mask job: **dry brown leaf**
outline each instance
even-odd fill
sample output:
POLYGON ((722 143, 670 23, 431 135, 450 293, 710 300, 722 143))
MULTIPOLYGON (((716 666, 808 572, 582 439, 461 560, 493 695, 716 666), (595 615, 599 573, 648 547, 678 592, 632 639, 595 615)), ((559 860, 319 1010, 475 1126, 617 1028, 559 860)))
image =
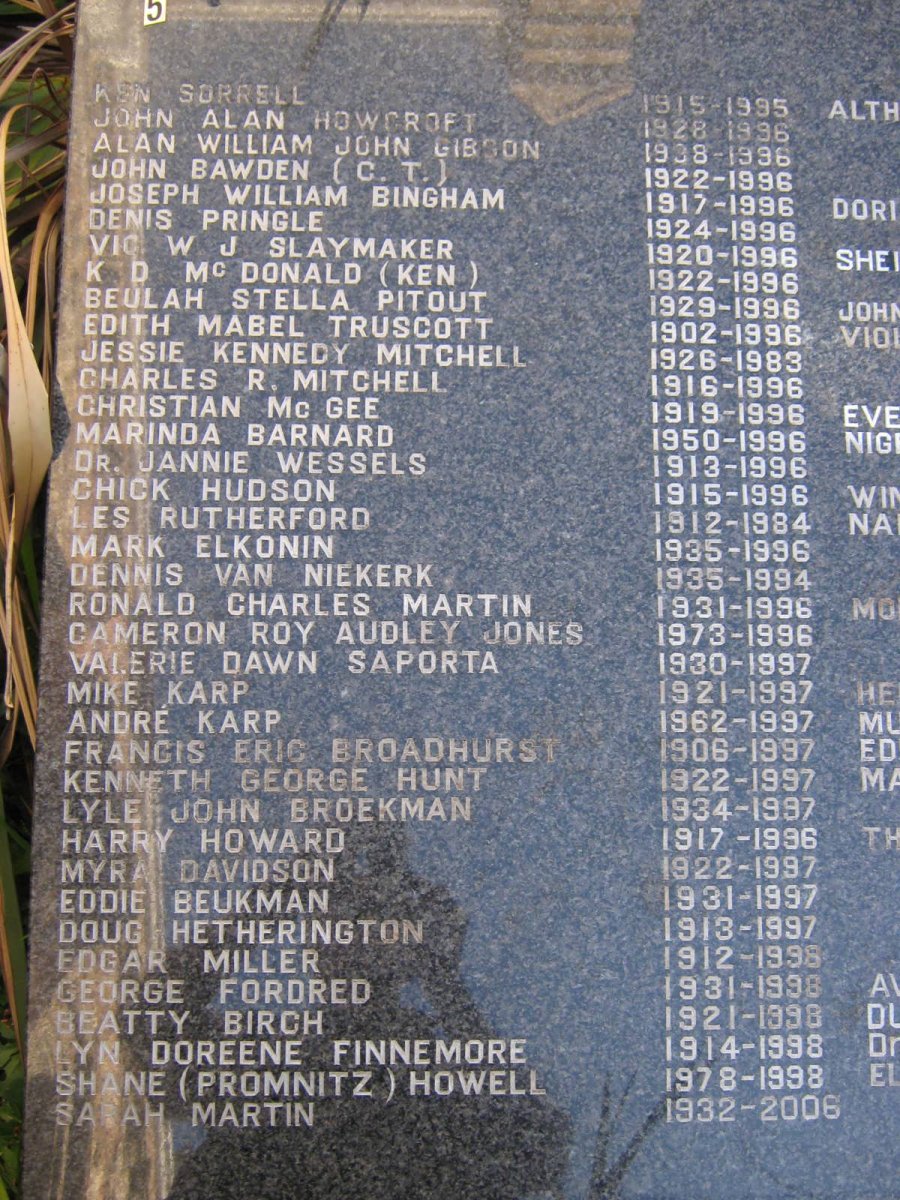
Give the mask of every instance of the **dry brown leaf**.
POLYGON ((21 7, 33 12, 40 14, 44 11, 38 0, 18 0, 18 2, 21 7))
POLYGON ((22 716, 32 745, 36 745, 38 703, 37 684, 32 664, 30 650, 23 618, 23 611, 18 578, 15 578, 13 588, 13 601, 10 624, 12 632, 12 672, 15 685, 15 700, 20 704, 22 716))
POLYGON ((39 40, 33 43, 17 60, 13 68, 6 72, 0 86, 0 100, 4 97, 8 91, 17 81, 30 62, 40 51, 45 43, 39 40))
MULTIPOLYGON (((9 509, 12 493, 12 483, 5 423, 0 419, 0 501, 0 554, 5 555, 10 532, 9 517, 9 509)), ((6 406, 6 389, 8 358, 5 346, 0 343, 0 413, 5 412, 6 406)))
MULTIPOLYGON (((12 528, 14 541, 18 543, 31 514, 52 457, 52 448, 48 392, 31 346, 16 290, 10 257, 6 217, 6 200, 0 188, 0 273, 8 329, 7 407, 8 441, 14 491, 12 528)), ((16 106, 7 113, 0 127, 0 159, 6 161, 6 149, 11 123, 20 106, 16 106)))
POLYGON ((27 173, 22 172, 19 181, 7 181, 7 204, 15 203, 14 211, 8 213, 7 222, 9 235, 18 227, 32 224, 39 215, 46 203, 46 192, 42 190, 46 179, 54 183, 59 179, 64 157, 61 153, 49 159, 39 167, 29 169, 27 173), (26 192, 30 194, 30 199, 22 199, 22 195, 26 192))
MULTIPOLYGON (((7 552, 3 622, 4 637, 7 651, 7 670, 4 700, 10 721, 18 705, 32 745, 36 744, 37 690, 23 618, 19 581, 15 573, 15 553, 17 548, 14 540, 10 539, 7 552)), ((13 521, 15 513, 15 502, 13 508, 13 521)))
MULTIPOLYGON (((13 616, 16 544, 14 536, 9 536, 5 548, 4 585, 2 622, 3 638, 6 651, 6 671, 4 691, 4 704, 8 715, 15 711, 17 703, 16 684, 17 678, 21 673, 16 661, 16 641, 13 628, 13 616)), ((14 499, 9 524, 13 523, 15 504, 14 499)))
MULTIPOLYGON (((60 37, 71 33, 71 27, 57 20, 52 22, 46 22, 27 31, 17 40, 0 53, 0 73, 2 80, 0 87, 0 95, 4 95, 21 77, 30 63, 60 37)), ((46 53, 41 62, 47 62, 46 53)))
MULTIPOLYGON (((6 936, 0 936, 0 967, 4 981, 15 979, 13 966, 9 950, 9 944, 6 936)), ((22 1014, 17 1013, 17 1006, 13 995, 14 989, 7 989, 10 1013, 14 1029, 19 1042, 18 1032, 22 1014)), ((0 929, 5 930, 6 917, 3 891, 0 887, 0 929)), ((21 1043, 19 1047, 21 1053, 22 1049, 21 1043)))
POLYGON ((35 319, 40 289, 46 277, 45 266, 49 238, 56 222, 56 217, 61 208, 64 197, 64 190, 61 186, 46 202, 42 210, 32 239, 31 252, 26 290, 25 326, 29 342, 34 343, 35 319))
POLYGON ((56 308, 57 274, 56 266, 61 229, 61 220, 57 217, 48 235, 43 265, 44 273, 44 284, 42 370, 45 383, 49 389, 52 383, 55 357, 54 324, 54 315, 56 308))
POLYGON ((8 718, 0 734, 0 767, 4 766, 13 747, 19 711, 19 707, 17 703, 8 718))
MULTIPOLYGON (((37 133, 31 133, 23 137, 10 149, 4 149, 4 159, 6 166, 22 162, 26 162, 31 155, 47 146, 59 141, 66 135, 68 128, 68 120, 61 120, 37 133)), ((15 105, 7 114, 11 116, 20 108, 26 107, 23 105, 15 105)))
MULTIPOLYGON (((12 596, 12 581, 8 572, 4 570, 2 591, 0 595, 0 634, 6 652, 4 690, 3 694, 8 724, 5 732, 11 740, 19 709, 15 696, 13 659, 15 654, 10 611, 12 596)), ((12 501, 13 488, 5 424, 0 419, 0 559, 5 565, 14 546, 12 533, 10 505, 12 501)), ((3 407, 5 411, 5 397, 7 358, 5 348, 0 346, 0 386, 3 392, 3 407)))

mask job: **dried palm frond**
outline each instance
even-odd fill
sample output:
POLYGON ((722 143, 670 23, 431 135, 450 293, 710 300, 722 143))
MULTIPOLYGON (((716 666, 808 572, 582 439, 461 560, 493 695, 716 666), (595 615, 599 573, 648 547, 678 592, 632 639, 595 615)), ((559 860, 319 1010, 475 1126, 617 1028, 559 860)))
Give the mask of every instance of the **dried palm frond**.
POLYGON ((3 711, 0 715, 0 768, 5 764, 21 730, 17 786, 9 786, 13 773, 6 769, 0 805, 0 966, 11 1022, 20 1051, 24 1044, 25 953, 13 850, 28 849, 18 830, 30 811, 27 782, 36 733, 37 695, 35 660, 39 602, 32 522, 51 454, 49 396, 52 385, 56 284, 68 132, 68 106, 75 5, 49 0, 3 0, 0 4, 0 151, 5 169, 0 208, 0 285, 3 319, 0 335, 0 630, 4 660, 3 711))
POLYGON ((4 582, 0 599, 0 629, 6 657, 4 700, 6 728, 0 742, 0 755, 6 754, 20 716, 32 745, 36 735, 37 694, 29 633, 36 629, 33 571, 24 582, 20 577, 21 550, 49 462, 51 451, 48 397, 53 373, 53 325, 56 290, 56 262, 63 195, 74 6, 57 7, 53 0, 23 0, 0 7, 0 96, 7 107, 0 128, 0 147, 5 171, 0 208, 0 285, 3 295, 5 359, 2 375, 5 391, 0 408, 0 557, 4 582))

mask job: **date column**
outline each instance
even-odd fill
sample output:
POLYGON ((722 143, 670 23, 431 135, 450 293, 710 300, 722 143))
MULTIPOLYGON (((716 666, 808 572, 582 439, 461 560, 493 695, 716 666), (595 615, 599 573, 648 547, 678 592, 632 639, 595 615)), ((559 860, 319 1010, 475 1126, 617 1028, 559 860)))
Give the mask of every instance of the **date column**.
POLYGON ((722 107, 700 96, 645 96, 645 154, 651 346, 650 399, 654 460, 659 668, 666 1028, 665 1047, 668 1120, 684 1123, 735 1120, 737 1071, 727 1054, 736 1026, 734 855, 730 830, 734 731, 730 723, 733 684, 740 679, 744 661, 732 651, 743 622, 740 521, 734 472, 739 469, 737 412, 721 402, 720 355, 729 343, 721 337, 721 318, 731 319, 731 233, 727 218, 727 144, 722 107))

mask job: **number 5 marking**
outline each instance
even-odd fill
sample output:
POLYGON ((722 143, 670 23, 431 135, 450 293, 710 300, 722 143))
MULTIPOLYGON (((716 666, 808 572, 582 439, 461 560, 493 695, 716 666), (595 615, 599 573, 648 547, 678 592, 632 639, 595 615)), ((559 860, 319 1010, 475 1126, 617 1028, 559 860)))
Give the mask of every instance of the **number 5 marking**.
POLYGON ((162 23, 166 21, 166 0, 144 0, 143 15, 144 17, 143 22, 145 26, 162 23))

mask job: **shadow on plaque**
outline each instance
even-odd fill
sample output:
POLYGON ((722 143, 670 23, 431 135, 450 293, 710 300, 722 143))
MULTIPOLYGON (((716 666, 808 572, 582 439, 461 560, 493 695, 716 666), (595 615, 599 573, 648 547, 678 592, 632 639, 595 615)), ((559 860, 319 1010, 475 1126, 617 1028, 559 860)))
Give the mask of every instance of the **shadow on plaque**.
MULTIPOLYGON (((371 1097, 352 1097, 353 1058, 337 1067, 332 1060, 333 1041, 483 1040, 496 1035, 489 1029, 461 977, 460 964, 466 917, 446 889, 414 873, 407 864, 404 833, 379 830, 377 834, 349 834, 335 882, 329 884, 329 913, 334 919, 422 922, 422 941, 318 946, 321 978, 343 980, 363 975, 371 985, 371 999, 364 1005, 324 1008, 325 1036, 311 1039, 309 1055, 298 1070, 303 1074, 347 1070, 341 1097, 316 1099, 313 1126, 210 1130, 202 1144, 180 1157, 168 1200, 244 1200, 248 1195, 267 1200, 398 1200, 425 1196, 433 1200, 520 1200, 527 1196, 559 1197, 567 1166, 570 1137, 569 1119, 542 1095, 410 1095, 405 1067, 395 1068, 396 1087, 389 1099, 386 1073, 376 1068, 371 1097)), ((214 1012, 220 977, 201 974, 202 951, 194 948, 169 961, 169 971, 186 979, 187 1008, 198 1015, 182 1036, 206 1038, 221 1024, 214 1012)), ((167 1106, 175 1119, 189 1107, 173 1094, 167 1106)), ((434 1069, 454 1072, 460 1064, 445 1064, 434 1069)), ((477 1075, 487 1064, 470 1067, 461 1067, 477 1075)))

